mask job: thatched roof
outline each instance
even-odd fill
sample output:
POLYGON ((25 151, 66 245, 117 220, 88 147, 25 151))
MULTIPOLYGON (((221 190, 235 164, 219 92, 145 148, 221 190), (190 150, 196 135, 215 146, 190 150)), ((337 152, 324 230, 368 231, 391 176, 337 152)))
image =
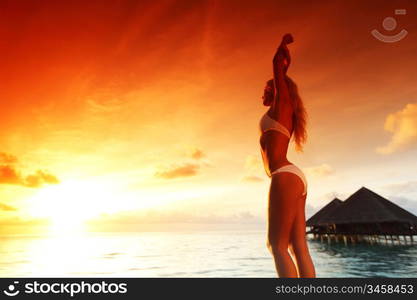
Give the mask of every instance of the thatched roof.
POLYGON ((342 203, 343 203, 340 199, 336 198, 335 198, 326 205, 307 220, 306 225, 309 226, 320 224, 320 220, 325 218, 332 214, 335 209, 342 203))
POLYGON ((308 226, 331 224, 378 223, 387 222, 393 222, 417 224, 417 217, 411 213, 379 195, 364 187, 362 187, 348 198, 344 201, 339 202, 335 199, 310 218, 307 222, 308 226), (331 203, 336 202, 329 207, 331 203))

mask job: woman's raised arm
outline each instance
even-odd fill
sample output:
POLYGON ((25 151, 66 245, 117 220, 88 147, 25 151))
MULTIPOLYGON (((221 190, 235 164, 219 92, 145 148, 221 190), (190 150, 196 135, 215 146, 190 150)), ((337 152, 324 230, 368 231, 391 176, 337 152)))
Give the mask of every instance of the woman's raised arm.
POLYGON ((290 96, 288 87, 285 78, 287 69, 288 69, 291 60, 290 58, 288 49, 283 38, 283 41, 277 50, 273 60, 273 72, 274 76, 275 96, 272 106, 272 108, 274 115, 278 115, 278 102, 290 102, 290 96))

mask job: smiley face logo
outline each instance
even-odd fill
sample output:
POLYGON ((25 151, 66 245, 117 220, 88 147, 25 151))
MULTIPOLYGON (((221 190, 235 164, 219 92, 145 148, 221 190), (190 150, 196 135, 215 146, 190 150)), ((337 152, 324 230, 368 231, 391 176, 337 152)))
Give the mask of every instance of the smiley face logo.
MULTIPOLYGON (((375 29, 371 31, 371 33, 375 38, 383 42, 388 43, 392 43, 397 42, 401 40, 408 34, 407 30, 403 29, 398 33, 394 35, 385 35, 381 33, 376 29, 375 29)), ((395 18, 391 17, 386 17, 383 21, 382 25, 383 27, 386 31, 391 31, 397 28, 397 22, 395 18)), ((406 13, 406 9, 396 9, 395 12, 396 15, 405 15, 406 13)))
POLYGON ((20 282, 18 281, 14 281, 14 283, 9 285, 7 290, 5 290, 3 291, 5 295, 10 296, 14 296, 18 295, 20 291, 16 289, 16 285, 20 282))

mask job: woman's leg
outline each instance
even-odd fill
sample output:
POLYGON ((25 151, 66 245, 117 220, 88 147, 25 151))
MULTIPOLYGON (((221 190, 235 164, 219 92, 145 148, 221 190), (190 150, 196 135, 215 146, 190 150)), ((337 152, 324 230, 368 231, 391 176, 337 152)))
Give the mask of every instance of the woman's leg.
POLYGON ((268 218, 268 247, 274 258, 276 269, 279 277, 298 277, 297 270, 295 265, 288 251, 288 249, 290 242, 291 231, 295 219, 297 208, 295 206, 303 187, 297 178, 294 178, 294 174, 284 172, 276 174, 272 177, 269 195, 268 218))
POLYGON ((288 250, 293 261, 295 265, 297 272, 297 276, 299 279, 300 275, 296 257, 294 250, 291 243, 291 239, 290 242, 288 250))
POLYGON ((298 200, 297 211, 291 232, 290 243, 293 252, 296 259, 296 263, 299 274, 299 277, 303 278, 312 277, 316 277, 315 270, 309 251, 306 239, 306 233, 305 210, 305 204, 306 196, 304 196, 298 200))

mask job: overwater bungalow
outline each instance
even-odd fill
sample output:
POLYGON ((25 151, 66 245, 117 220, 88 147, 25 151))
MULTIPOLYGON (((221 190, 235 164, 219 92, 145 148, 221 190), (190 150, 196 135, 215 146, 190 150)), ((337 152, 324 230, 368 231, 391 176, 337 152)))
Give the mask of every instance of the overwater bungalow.
POLYGON ((337 241, 351 242, 353 243, 365 241, 373 243, 376 242, 413 242, 413 235, 417 235, 417 217, 413 214, 381 196, 366 188, 362 187, 344 201, 335 198, 310 218, 307 220, 306 224, 309 228, 306 234, 312 234, 314 239, 327 240, 328 242, 337 241))

